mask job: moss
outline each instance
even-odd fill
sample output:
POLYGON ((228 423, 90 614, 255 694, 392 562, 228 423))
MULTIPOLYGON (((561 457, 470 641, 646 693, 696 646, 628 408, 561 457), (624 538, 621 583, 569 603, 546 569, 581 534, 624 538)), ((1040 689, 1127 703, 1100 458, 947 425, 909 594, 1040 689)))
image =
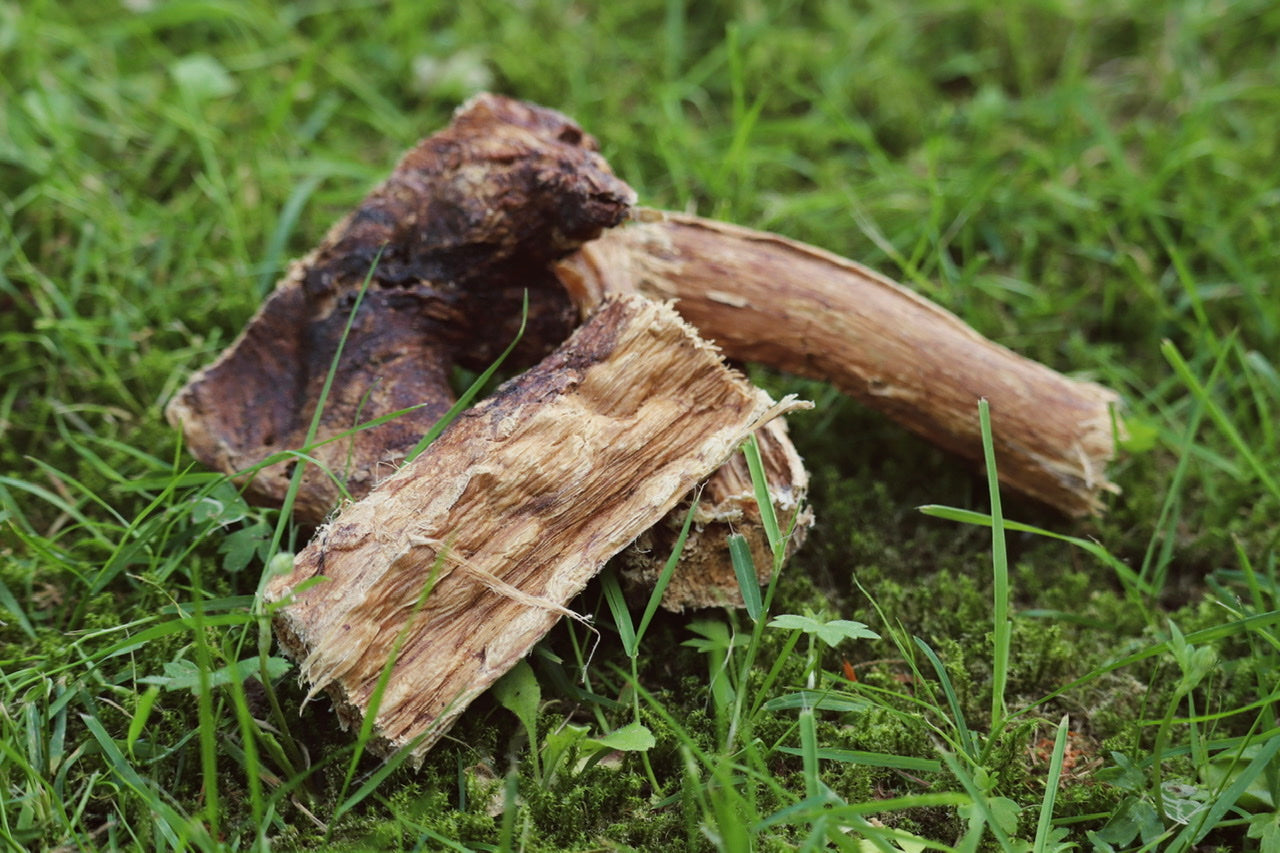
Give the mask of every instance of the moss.
MULTIPOLYGON (((326 848, 337 850, 401 850, 433 848, 436 838, 454 839, 464 844, 491 843, 496 840, 497 828, 494 819, 485 814, 472 811, 459 811, 446 792, 428 787, 415 780, 406 780, 383 799, 379 800, 377 809, 369 818, 347 826, 326 848)), ((281 839, 276 840, 283 849, 315 849, 308 846, 310 839, 281 839)))
POLYGON ((544 787, 536 780, 525 778, 521 787, 521 795, 535 824, 543 829, 540 849, 577 849, 597 845, 602 838, 643 847, 646 838, 656 847, 665 847, 676 828, 670 819, 663 820, 661 813, 652 816, 645 796, 647 787, 637 759, 630 757, 620 769, 595 766, 579 774, 565 774, 550 787, 544 787), (654 823, 646 828, 637 817, 647 814, 654 823))
POLYGON ((695 748, 711 755, 718 749, 717 723, 703 706, 681 708, 681 702, 692 706, 700 697, 704 702, 709 700, 706 682, 691 678, 684 682, 693 688, 675 704, 667 704, 675 697, 662 693, 655 696, 655 701, 670 714, 675 713, 671 721, 651 710, 642 709, 643 721, 654 734, 660 747, 650 756, 656 772, 661 772, 665 778, 679 778, 684 771, 682 752, 684 739, 690 740, 695 748))

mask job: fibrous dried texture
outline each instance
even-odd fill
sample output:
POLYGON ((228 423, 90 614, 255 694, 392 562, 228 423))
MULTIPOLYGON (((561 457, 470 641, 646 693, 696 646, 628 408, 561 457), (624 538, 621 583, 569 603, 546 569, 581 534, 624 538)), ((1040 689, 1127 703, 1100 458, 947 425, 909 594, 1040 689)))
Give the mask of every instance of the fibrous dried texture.
POLYGON ((348 724, 364 714, 385 662, 395 659, 375 722, 376 741, 383 750, 411 743, 419 758, 469 702, 518 661, 563 613, 564 606, 611 557, 653 524, 728 457, 748 434, 796 403, 775 403, 721 363, 720 356, 666 306, 633 296, 608 300, 559 350, 452 424, 427 450, 357 503, 347 506, 298 556, 291 574, 271 580, 265 597, 279 602, 301 583, 321 575, 326 580, 303 591, 275 617, 278 636, 314 690, 328 689, 348 724))
POLYGON ((775 235, 689 216, 667 214, 645 223, 612 230, 557 266, 577 303, 587 309, 607 293, 636 292, 660 299, 676 299, 680 314, 734 359, 762 362, 797 374, 822 378, 944 448, 976 460, 983 455, 976 406, 982 397, 989 399, 1000 478, 1008 485, 1074 516, 1101 511, 1100 493, 1119 490, 1106 478, 1105 466, 1115 453, 1111 407, 1119 396, 1100 385, 1071 379, 985 339, 952 314, 873 271, 831 253, 775 235))
MULTIPOLYGON (((752 554, 759 582, 763 585, 771 579, 774 558, 761 519, 754 486, 744 455, 736 454, 719 468, 693 497, 693 522, 674 572, 662 597, 663 608, 677 612, 690 608, 721 606, 743 607, 742 594, 725 541, 732 532, 744 536, 752 554)), ((801 546, 815 519, 806 501, 809 475, 788 436, 784 417, 767 423, 755 434, 774 511, 782 534, 787 535, 786 554, 787 558, 801 546)), ((690 501, 685 501, 641 537, 620 556, 622 576, 643 595, 655 584, 676 543, 690 507, 690 501)))
MULTIPOLYGON (((331 474, 309 467, 295 506, 295 518, 318 523, 338 502, 341 482, 353 497, 361 497, 401 459, 455 400, 448 377, 454 363, 473 369, 486 367, 517 334, 525 289, 530 299, 528 330, 512 359, 512 366, 530 365, 563 341, 578 319, 547 264, 625 218, 635 193, 610 173, 594 139, 556 111, 486 94, 461 107, 450 126, 414 147, 389 176, 305 258, 295 264, 237 341, 218 361, 196 375, 167 408, 170 421, 183 426, 192 454, 210 466, 231 474, 251 468, 270 455, 302 447, 349 317, 352 322, 315 438, 327 440, 391 412, 418 407, 388 422, 315 449, 312 454, 331 474)), ((255 475, 248 496, 269 503, 280 503, 288 488, 292 464, 277 464, 255 475)))
MULTIPOLYGON (((321 441, 352 434, 310 452, 326 469, 308 468, 296 494, 294 518, 316 525, 334 508, 343 492, 358 500, 394 467, 455 400, 448 377, 454 362, 476 370, 487 365, 516 333, 524 288, 530 288, 529 328, 510 364, 528 365, 567 335, 578 318, 548 263, 623 218, 632 195, 598 155, 596 142, 560 113, 496 96, 482 96, 460 109, 452 124, 408 153, 389 178, 332 230, 318 248, 295 264, 241 336, 217 362, 195 376, 169 406, 169 418, 183 426, 193 453, 211 467, 235 475, 273 455, 302 448, 334 355, 343 347, 315 438, 321 441), (412 408, 385 424, 351 433, 361 423, 412 408), (351 315, 371 270, 370 284, 351 315)), ((738 594, 719 525, 697 530, 665 601, 672 608, 734 599, 738 594), (699 593, 693 576, 715 585, 699 593), (690 578, 686 566, 696 558, 700 569, 690 578)), ((255 472, 248 495, 259 501, 279 504, 290 487, 291 461, 255 472)), ((793 500, 792 470, 769 470, 780 516, 793 500)), ((763 541, 749 513, 737 522, 756 548, 763 541)), ((726 494, 718 474, 707 486, 707 496, 726 494)), ((738 512, 726 507, 706 507, 703 518, 738 512)), ((647 554, 637 552, 630 563, 639 576, 647 554)), ((772 440, 798 459, 783 432, 772 440)))

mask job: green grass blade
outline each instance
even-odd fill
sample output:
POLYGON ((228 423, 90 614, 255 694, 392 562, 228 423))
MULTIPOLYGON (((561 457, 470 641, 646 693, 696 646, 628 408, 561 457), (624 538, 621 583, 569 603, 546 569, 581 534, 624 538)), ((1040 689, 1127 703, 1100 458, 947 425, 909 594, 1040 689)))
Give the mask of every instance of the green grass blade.
POLYGON ((635 658, 638 652, 638 642, 637 635, 625 597, 614 572, 607 569, 601 576, 602 589, 619 635, 623 650, 629 658, 635 658))
MULTIPOLYGON (((942 762, 932 759, 829 747, 817 748, 817 757, 826 760, 857 765, 903 770, 915 773, 936 773, 942 771, 942 762)), ((778 751, 790 754, 800 754, 797 749, 784 747, 778 751)))
POLYGON ((334 811, 332 820, 336 821, 370 796, 384 783, 386 779, 401 768, 412 756, 414 750, 428 733, 423 733, 390 755, 374 770, 363 781, 350 795, 344 797, 334 811))
MULTIPOLYGON (((1152 591, 1144 594, 1152 596, 1164 587, 1167 568, 1173 558, 1171 551, 1176 540, 1176 530, 1179 520, 1175 512, 1180 496, 1184 494, 1188 475, 1195 450, 1200 449, 1195 440, 1206 410, 1205 401, 1197 399, 1190 412, 1178 451, 1178 462, 1171 478, 1140 567, 1139 575, 1149 586, 1152 591)), ((1208 384, 1213 386, 1227 363, 1231 350, 1225 346, 1210 370, 1208 384)))
MULTIPOLYGON (((76 521, 82 529, 95 532, 95 539, 104 544, 110 544, 106 537, 96 532, 101 529, 101 524, 95 524, 83 513, 79 507, 47 489, 15 478, 0 476, 0 499, 6 504, 13 503, 14 509, 9 509, 9 523, 25 522, 25 517, 15 511, 16 505, 7 494, 8 488, 24 492, 47 503, 76 521)), ((35 534, 34 530, 24 523, 28 533, 35 534)))
POLYGON ((145 728, 156 700, 159 696, 160 686, 152 685, 139 696, 137 707, 131 717, 126 737, 125 748, 132 754, 134 745, 145 728))
POLYGON ((763 606, 759 581, 750 548, 745 537, 737 533, 731 533, 727 538, 731 560, 748 615, 755 622, 759 621, 763 611, 763 606))
POLYGON ((957 732, 958 737, 967 757, 976 762, 979 752, 976 740, 965 719, 960 702, 944 665, 930 646, 921 637, 914 637, 914 642, 930 661, 938 677, 951 713, 951 721, 957 732))
POLYGON ((1005 700, 1010 654, 1011 621, 1009 617, 1010 594, 1008 564, 1004 527, 988 400, 982 398, 979 402, 979 414, 983 448, 991 507, 993 580, 993 672, 991 692, 991 708, 990 729, 993 741, 1003 725, 1007 712, 1005 700))
MULTIPOLYGON (((1170 654, 1169 642, 1160 642, 1151 645, 1142 650, 1111 661, 1096 668, 1088 674, 1052 691, 1019 713, 1023 713, 1079 688, 1106 674, 1158 656, 1170 654)), ((1280 609, 1187 633, 1185 639, 1188 644, 1201 645, 1218 641, 1231 636, 1272 626, 1280 625, 1280 609)))
POLYGON ((865 712, 871 708, 871 704, 863 699, 837 692, 817 689, 805 689, 768 699, 763 704, 763 709, 771 711, 802 710, 807 707, 816 710, 849 713, 865 712))
MULTIPOLYGON (((193 623, 189 615, 154 625, 96 652, 95 659, 105 659, 131 653, 160 638, 193 630, 193 623)), ((233 613, 217 616, 208 616, 202 621, 205 628, 250 624, 254 619, 243 613, 233 613)), ((96 634, 94 638, 149 622, 149 618, 119 628, 115 628, 96 634)))
MULTIPOLYGON (((967 805, 971 802, 970 795, 958 792, 942 792, 877 799, 873 799, 863 802, 833 805, 828 797, 807 798, 770 815, 751 828, 755 833, 772 826, 808 822, 824 811, 837 819, 846 820, 859 816, 894 812, 899 810, 915 808, 951 808, 967 805)), ((931 842, 926 849, 941 850, 952 850, 949 846, 940 842, 931 842)))
POLYGON ((174 850, 183 849, 183 845, 174 829, 175 825, 187 828, 189 821, 163 800, 155 788, 136 772, 97 718, 91 714, 81 713, 80 718, 101 749, 114 773, 149 805, 156 817, 158 829, 174 850))
POLYGON ((498 845, 498 850, 507 853, 516 849, 514 845, 515 837, 515 823, 520 810, 518 794, 518 785, 519 779, 516 769, 512 768, 506 775, 503 787, 503 804, 498 845))
MULTIPOLYGON (((1096 542, 1058 533, 1031 525, 1004 519, 1003 526, 1006 531, 1024 532, 1055 539, 1069 543, 1087 552, 1114 571, 1127 588, 1133 588, 1148 596, 1153 595, 1153 588, 1136 573, 1096 542)), ((973 525, 991 527, 993 523, 992 517, 988 514, 958 508, 936 505, 924 505, 916 508, 923 514, 933 517, 973 525)))
POLYGON ((204 595, 201 575, 198 562, 193 568, 193 609, 191 622, 195 648, 198 680, 197 709, 201 770, 206 819, 212 835, 216 837, 220 835, 219 829, 221 818, 217 761, 218 722, 214 714, 211 680, 213 654, 209 646, 208 633, 205 628, 204 595))
POLYGON ((1229 417, 1198 380, 1173 343, 1166 340, 1161 346, 1162 353, 1191 393, 1204 406, 1207 413, 1238 453, 1246 462, 1254 475, 1274 498, 1280 501, 1280 481, 1276 480, 1243 438, 1229 417))
POLYGON ((747 462, 752 481, 759 513, 775 562, 779 561, 785 547, 785 543, 779 527, 769 489, 766 473, 755 435, 751 435, 743 444, 742 450, 747 462))
POLYGON ((347 794, 367 745, 371 739, 382 699, 388 685, 400 651, 431 594, 443 568, 448 546, 441 548, 428 575, 424 580, 422 589, 413 607, 398 632, 365 708, 354 748, 339 793, 333 817, 330 822, 331 827, 342 814, 338 811, 349 807, 347 794))
POLYGON ((821 786, 815 715, 812 708, 805 708, 800 711, 799 718, 799 724, 801 744, 801 752, 806 789, 806 794, 811 797, 818 794, 821 786))
MULTIPOLYGON (((371 284, 385 247, 380 246, 364 278, 348 313, 337 345, 324 379, 303 443, 308 447, 314 443, 343 352, 361 306, 371 284)), ((268 553, 278 554, 286 530, 291 521, 292 508, 301 487, 306 465, 298 463, 293 471, 283 501, 268 553)), ((270 579, 269 573, 264 570, 260 578, 256 597, 261 601, 266 585, 270 579)), ((260 656, 265 658, 270 650, 260 645, 260 656)), ((283 728, 287 727, 285 721, 281 718, 276 721, 283 728)))
POLYGON ((15 621, 23 632, 29 639, 36 640, 36 634, 33 626, 23 609, 4 580, 0 577, 0 605, 15 621))
POLYGON ((406 456, 405 463, 410 462, 423 452, 463 411, 467 409, 523 338, 528 318, 529 302, 527 289, 523 295, 521 322, 516 334, 511 342, 497 358, 469 386, 450 409, 436 422, 406 456))
POLYGON ((972 806, 982 818, 978 826, 985 825, 985 829, 989 831, 1003 850, 1012 850, 1013 846, 1008 835, 1002 827, 994 812, 990 803, 978 784, 967 772, 954 755, 942 751, 941 758, 972 800, 972 806))
POLYGON ((1272 769, 1272 763, 1280 752, 1280 736, 1272 736, 1264 745, 1245 768, 1235 775, 1230 784, 1213 798, 1210 808, 1181 831, 1170 846, 1170 850, 1188 850, 1199 844, 1217 826, 1245 792, 1264 771, 1272 769))
POLYGON ((755 720, 763 707, 776 700, 770 699, 770 695, 784 668, 790 660, 791 656, 804 633, 798 630, 791 630, 788 634, 783 646, 777 655, 758 691, 748 714, 748 718, 755 720))
POLYGON ((1048 773, 1046 779, 1046 792, 1042 801, 1033 846, 1033 853, 1051 853, 1048 847, 1052 825, 1053 812, 1064 762, 1070 718, 1065 714, 1058 725, 1048 773))
POLYGON ((270 236, 264 251, 257 284, 259 293, 265 296, 280 271, 286 243, 310 197, 328 175, 319 173, 307 176, 295 186, 280 211, 277 223, 270 236))
POLYGON ((641 641, 660 605, 663 596, 683 552, 701 494, 701 488, 693 496, 680 532, 669 556, 660 573, 635 633, 637 646, 641 641))

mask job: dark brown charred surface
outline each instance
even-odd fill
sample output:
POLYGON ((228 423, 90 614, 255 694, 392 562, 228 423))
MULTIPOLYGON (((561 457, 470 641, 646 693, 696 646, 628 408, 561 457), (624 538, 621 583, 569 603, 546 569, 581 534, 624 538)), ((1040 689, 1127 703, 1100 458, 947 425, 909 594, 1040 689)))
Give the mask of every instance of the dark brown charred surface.
MULTIPOLYGON (((315 439, 332 441, 311 451, 328 472, 309 466, 294 514, 302 522, 318 523, 346 492, 357 499, 388 473, 455 400, 448 381, 453 364, 477 371, 489 365, 518 334, 526 290, 529 301, 526 330, 508 365, 516 369, 536 363, 570 334, 578 316, 548 264, 626 218, 635 194, 609 170, 594 139, 558 112, 492 95, 481 95, 460 109, 449 127, 411 149, 390 176, 308 256, 295 264, 235 344, 214 364, 197 374, 168 407, 169 420, 183 426, 191 451, 206 464, 228 473, 243 472, 275 453, 302 448, 326 378, 341 348, 315 439), (409 407, 418 407, 384 424, 345 435, 359 425, 409 407)), ((287 492, 292 466, 284 462, 254 473, 248 495, 261 502, 279 503, 287 492)))
POLYGON ((528 276, 624 219, 635 194, 613 175, 598 151, 598 143, 570 120, 556 111, 493 96, 481 96, 462 108, 450 126, 409 152, 383 186, 370 195, 328 244, 320 249, 305 278, 307 295, 318 299, 364 278, 382 250, 374 280, 380 286, 413 287, 425 281, 439 287, 495 292, 510 286, 529 287, 528 276))

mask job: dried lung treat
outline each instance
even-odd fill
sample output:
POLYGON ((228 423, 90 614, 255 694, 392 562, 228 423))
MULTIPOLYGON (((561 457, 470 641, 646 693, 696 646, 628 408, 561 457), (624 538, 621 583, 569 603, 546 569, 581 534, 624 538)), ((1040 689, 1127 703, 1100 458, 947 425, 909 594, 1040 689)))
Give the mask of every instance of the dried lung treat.
MULTIPOLYGON (((330 232, 320 246, 293 266, 238 340, 218 361, 198 374, 168 406, 168 419, 184 428, 191 451, 208 466, 231 473, 246 471, 277 452, 302 448, 325 381, 350 323, 315 439, 338 439, 311 451, 324 470, 310 465, 293 511, 299 520, 318 524, 345 493, 358 498, 389 473, 454 401, 449 379, 454 364, 477 370, 491 363, 518 332, 524 291, 529 293, 528 328, 512 358, 513 368, 531 365, 566 338, 579 319, 548 265, 627 217, 635 193, 611 173, 594 139, 557 111, 484 94, 462 107, 449 127, 423 141, 403 158, 390 177, 330 232), (351 433, 359 425, 412 406, 416 409, 378 426, 351 433)), ((257 501, 279 504, 287 491, 293 462, 284 462, 255 473, 248 492, 257 501)))

